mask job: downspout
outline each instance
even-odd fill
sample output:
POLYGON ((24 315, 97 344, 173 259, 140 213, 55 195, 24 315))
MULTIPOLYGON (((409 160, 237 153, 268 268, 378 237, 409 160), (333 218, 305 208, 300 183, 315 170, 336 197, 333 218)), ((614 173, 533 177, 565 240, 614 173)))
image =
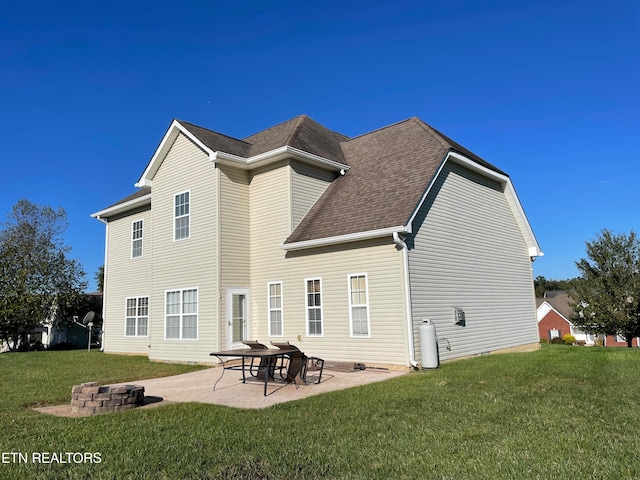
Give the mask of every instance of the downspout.
POLYGON ((105 224, 105 252, 104 256, 103 279, 103 288, 102 295, 103 293, 102 318, 102 332, 100 340, 100 348, 101 352, 104 352, 105 346, 105 340, 106 336, 104 335, 106 323, 106 302, 107 294, 106 296, 107 284, 107 267, 108 247, 109 237, 108 233, 109 227, 109 222, 99 216, 96 216, 96 219, 105 224))
POLYGON ((408 245, 402 240, 397 232, 393 232, 393 240, 403 253, 404 276, 405 292, 407 337, 409 356, 409 362, 412 368, 417 369, 418 363, 415 358, 415 348, 413 340, 413 325, 412 310, 410 292, 409 262, 408 255, 408 245))

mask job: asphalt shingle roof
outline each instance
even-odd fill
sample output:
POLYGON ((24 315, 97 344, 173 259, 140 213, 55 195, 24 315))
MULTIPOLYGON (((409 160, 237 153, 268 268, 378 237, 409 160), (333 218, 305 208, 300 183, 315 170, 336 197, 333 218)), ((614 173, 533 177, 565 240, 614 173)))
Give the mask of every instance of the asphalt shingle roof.
MULTIPOLYGON (((458 152, 476 163, 501 174, 506 174, 416 117, 352 138, 330 130, 305 115, 302 115, 242 139, 237 139, 182 121, 178 122, 211 150, 237 155, 247 158, 285 146, 293 147, 349 166, 349 171, 332 182, 285 242, 291 243, 394 227, 405 226, 449 151, 458 152)), ((144 188, 114 205, 122 203, 148 193, 148 189, 144 188)))

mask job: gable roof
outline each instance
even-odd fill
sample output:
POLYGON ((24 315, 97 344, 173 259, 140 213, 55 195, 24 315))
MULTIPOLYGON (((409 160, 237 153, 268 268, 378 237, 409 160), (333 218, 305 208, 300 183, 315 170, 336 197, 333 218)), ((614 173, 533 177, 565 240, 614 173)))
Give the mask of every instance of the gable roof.
POLYGON ((329 159, 342 163, 346 163, 340 143, 349 139, 349 138, 339 133, 329 130, 306 115, 302 115, 245 138, 244 141, 251 144, 250 156, 258 155, 285 145, 329 159))
POLYGON ((536 305, 539 306, 546 302, 548 304, 561 315, 566 319, 570 319, 573 314, 573 309, 571 302, 570 295, 565 291, 556 290, 556 291, 546 291, 543 298, 536 298, 536 305))
POLYGON ((136 185, 140 187, 151 187, 155 174, 179 134, 185 135, 207 154, 212 162, 232 165, 239 168, 250 169, 284 159, 294 159, 343 174, 333 181, 282 245, 284 249, 290 250, 400 233, 411 233, 412 221, 446 162, 458 163, 498 182, 502 185, 509 204, 529 249, 530 256, 538 256, 542 254, 507 174, 428 125, 416 117, 352 138, 330 130, 304 114, 242 139, 236 139, 181 120, 173 121, 136 185))
POLYGON ((436 175, 449 152, 456 151, 467 155, 480 166, 504 175, 500 170, 441 134, 419 119, 415 117, 343 142, 342 147, 347 164, 352 168, 348 174, 335 180, 311 209, 286 241, 284 245, 311 241, 315 239, 337 237, 365 232, 393 229, 404 232, 425 191, 436 175))
POLYGON ((565 321, 568 325, 573 326, 572 322, 564 315, 555 308, 549 303, 547 301, 543 301, 542 303, 538 305, 536 312, 538 324, 551 312, 555 312, 561 319, 565 321))

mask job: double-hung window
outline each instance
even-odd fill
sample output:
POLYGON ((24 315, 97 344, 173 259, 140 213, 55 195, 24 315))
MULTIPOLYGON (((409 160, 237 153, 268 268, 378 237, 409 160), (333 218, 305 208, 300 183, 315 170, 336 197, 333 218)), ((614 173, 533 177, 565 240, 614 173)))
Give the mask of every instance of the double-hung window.
POLYGON ((137 220, 132 223, 132 252, 131 254, 132 258, 137 258, 143 256, 143 220, 137 220))
POLYGON ((144 337, 148 336, 149 299, 149 298, 145 296, 143 297, 132 297, 126 299, 125 333, 125 336, 135 336, 144 337))
POLYGON ((190 192, 186 191, 175 195, 174 200, 174 240, 188 239, 190 235, 190 192))
POLYGON ((370 336, 369 323, 368 289, 367 274, 353 274, 348 276, 350 319, 351 335, 355 337, 366 337, 370 336))
POLYGON ((165 317, 165 339, 179 339, 197 340, 198 336, 198 289, 171 290, 166 292, 165 317))
POLYGON ((316 278, 314 279, 306 279, 306 306, 307 328, 307 336, 323 336, 323 330, 322 297, 322 283, 320 278, 316 278))
POLYGON ((268 284, 268 299, 269 331, 269 336, 283 336, 283 301, 282 282, 272 282, 268 284))

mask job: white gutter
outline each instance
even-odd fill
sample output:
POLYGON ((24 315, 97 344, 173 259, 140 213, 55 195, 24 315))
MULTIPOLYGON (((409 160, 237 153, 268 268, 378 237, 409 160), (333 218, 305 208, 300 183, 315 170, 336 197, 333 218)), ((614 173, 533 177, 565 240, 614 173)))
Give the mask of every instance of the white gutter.
POLYGON ((399 236, 398 232, 393 232, 393 239, 396 244, 403 252, 404 273, 406 312, 407 338, 410 365, 416 370, 418 363, 415 358, 415 348, 413 338, 413 325, 412 310, 410 292, 409 264, 408 257, 408 246, 399 236))
POLYGON ((343 243, 363 240, 387 236, 390 234, 405 233, 411 233, 410 227, 404 226, 397 226, 388 228, 335 236, 315 239, 291 243, 281 245, 280 248, 289 251, 343 243))
POLYGON ((135 207, 143 205, 151 201, 151 193, 145 195, 128 201, 123 203, 118 204, 103 210, 92 214, 90 216, 99 220, 105 223, 107 222, 100 217, 108 217, 113 215, 119 213, 129 210, 135 207))
POLYGON ((286 145, 248 158, 220 151, 211 152, 209 156, 212 162, 226 164, 247 170, 272 163, 281 160, 292 158, 323 168, 333 171, 349 171, 350 166, 286 145))

